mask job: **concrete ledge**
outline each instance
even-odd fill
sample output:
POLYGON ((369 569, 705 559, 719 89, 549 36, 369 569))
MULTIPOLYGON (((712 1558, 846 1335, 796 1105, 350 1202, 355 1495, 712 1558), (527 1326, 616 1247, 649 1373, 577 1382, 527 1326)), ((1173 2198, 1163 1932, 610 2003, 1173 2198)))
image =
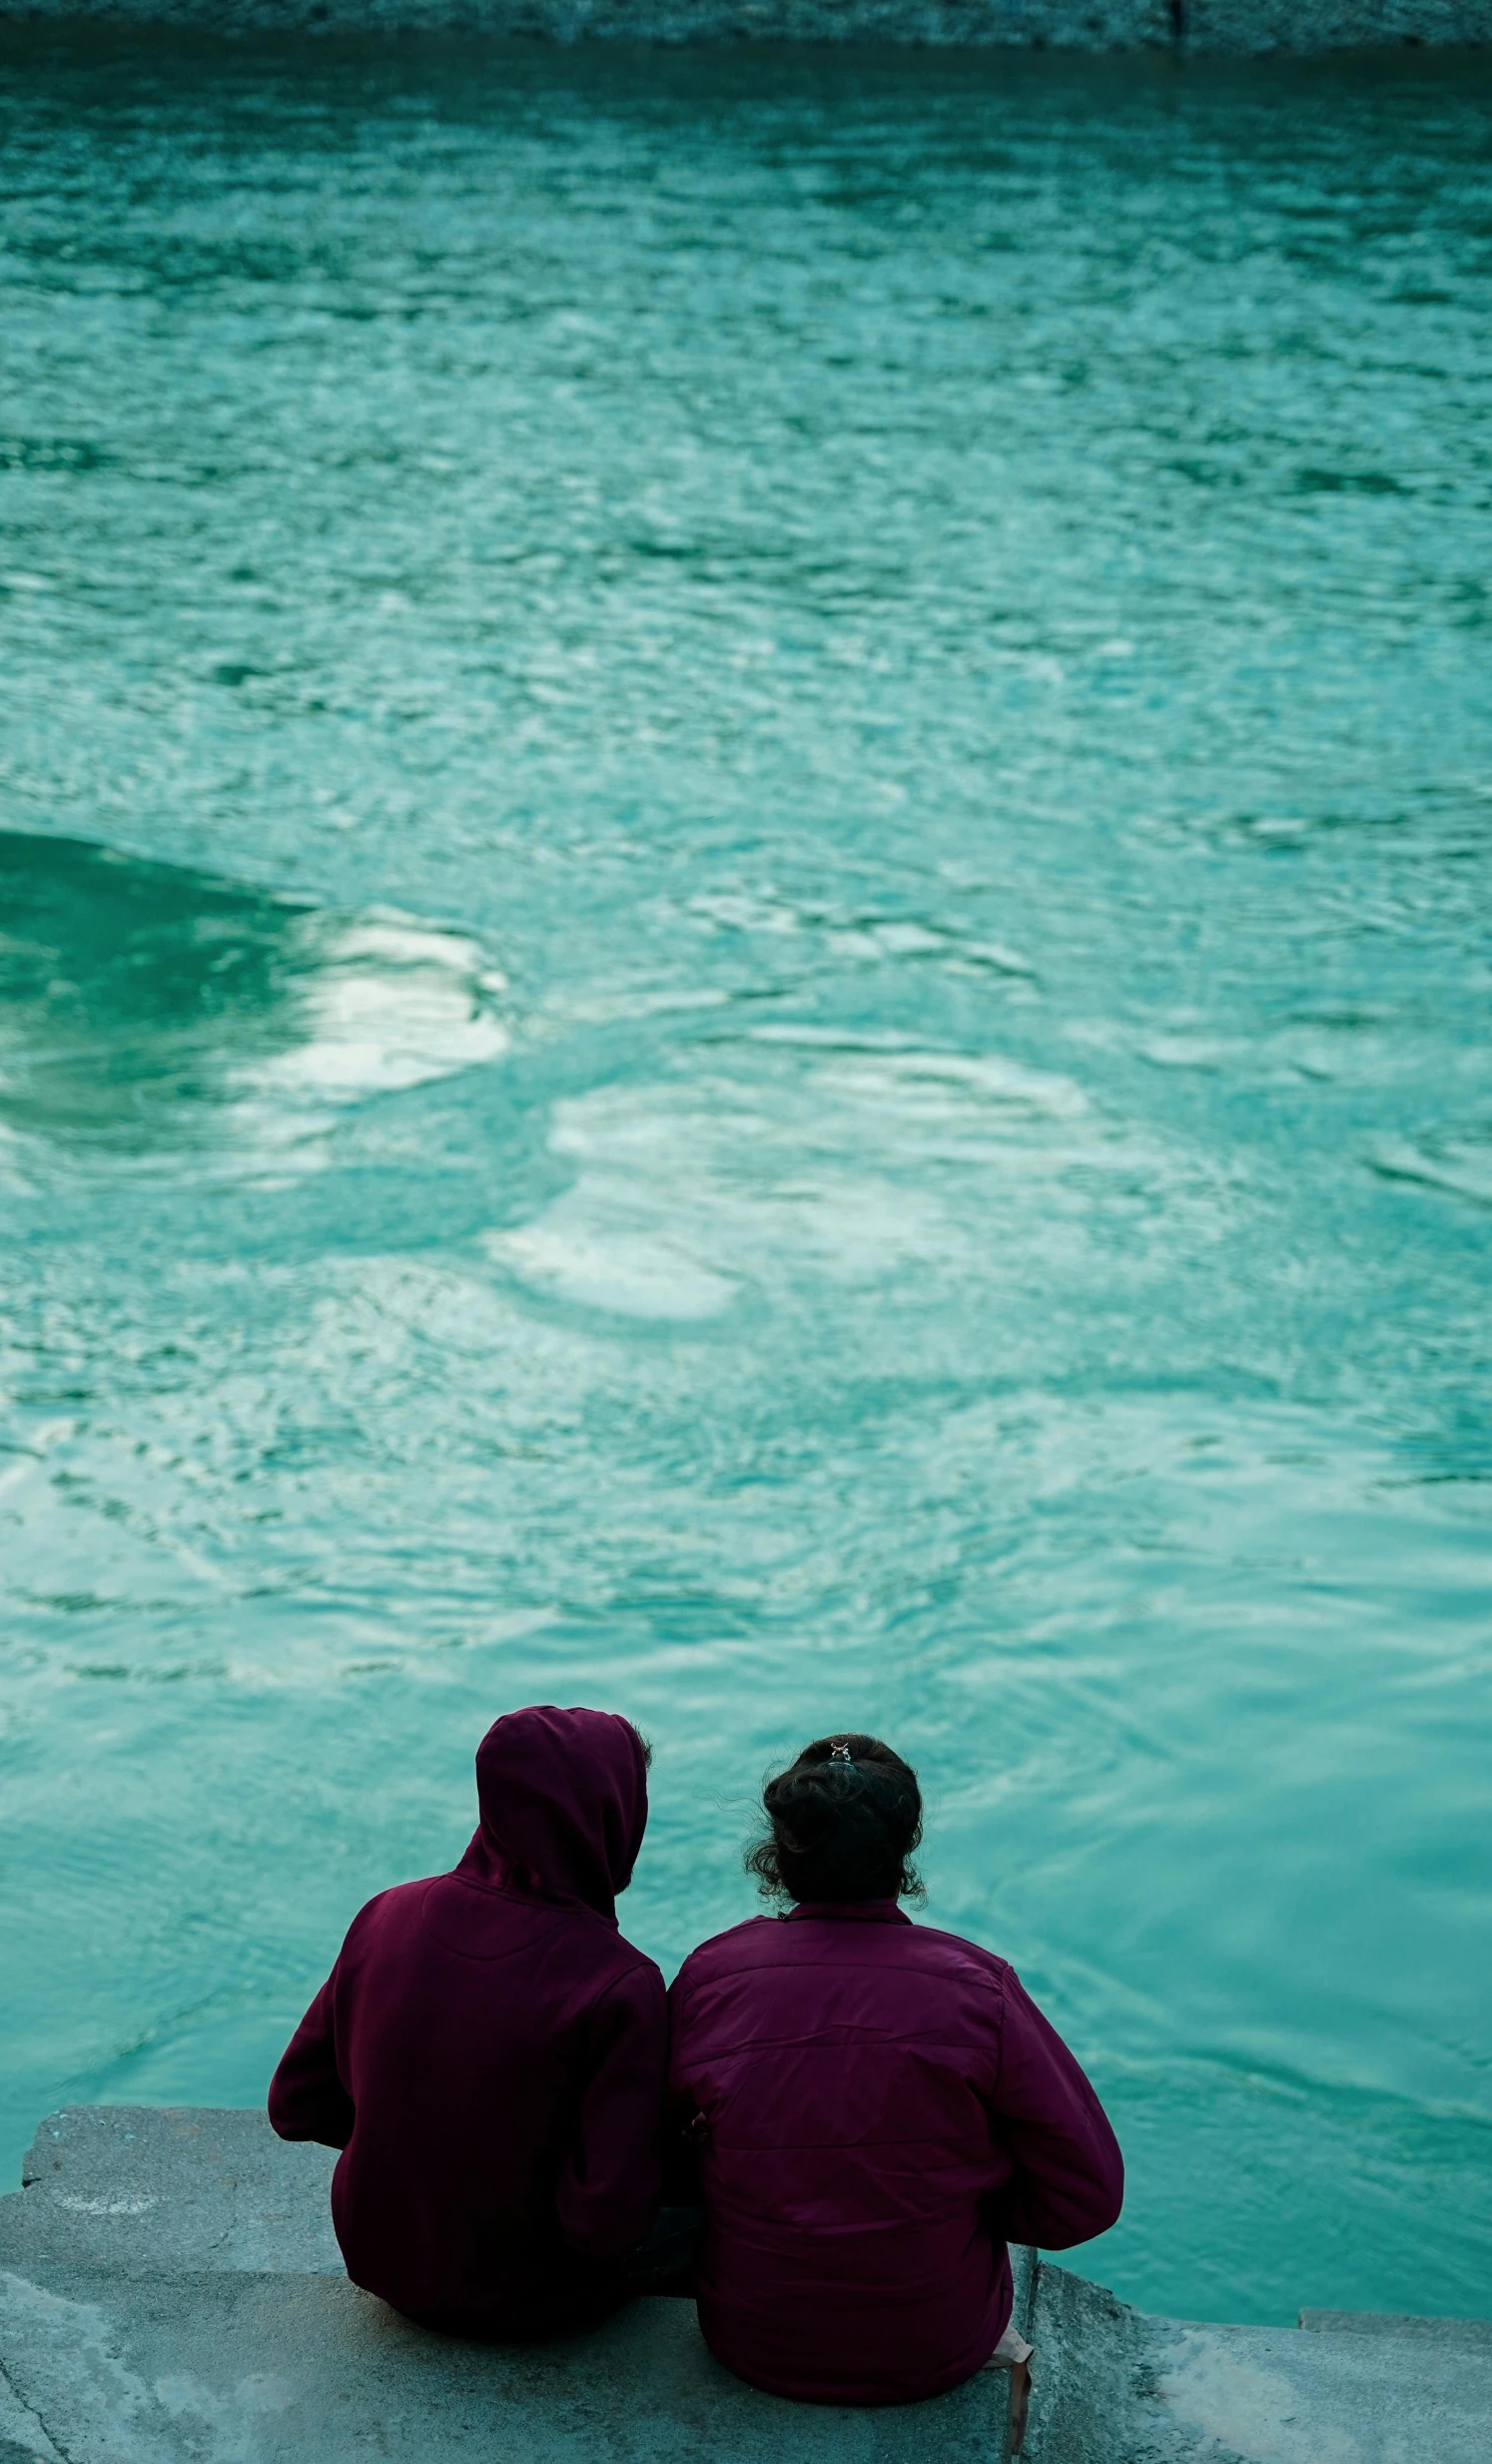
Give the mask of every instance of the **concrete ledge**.
MULTIPOLYGON (((711 2359, 687 2301, 641 2299, 600 2331, 536 2348, 488 2347, 424 2333, 346 2281, 328 2223, 329 2150, 281 2145, 260 2112, 76 2107, 48 2117, 25 2160, 23 2190, 0 2200, 0 2464, 1004 2464, 1008 2382, 993 2372, 932 2403, 878 2411, 794 2406, 745 2387, 711 2359)), ((1078 2275, 1019 2253, 1017 2319, 1036 2346, 1030 2464, 1486 2464, 1492 2453, 1492 2323, 1305 2313, 1312 2331, 1199 2325, 1141 2315, 1078 2275)))
POLYGON ((9 2419, 0 2413, 0 2456, 15 2464, 335 2464, 361 2457, 406 2460, 406 2464, 752 2464, 771 2457, 775 2464, 992 2464, 1001 2454, 1005 2380, 991 2378, 911 2411, 864 2413, 794 2406, 743 2387, 708 2356, 688 2302, 643 2299, 597 2333, 533 2348, 485 2347, 424 2333, 345 2281, 326 2276, 234 2274, 112 2276, 54 2271, 42 2285, 10 2273, 0 2277, 0 2353, 13 2400, 9 2419))
POLYGON ((0 2265, 30 2270, 53 2263, 130 2275, 159 2271, 345 2274, 330 2215, 329 2192, 337 2153, 323 2146, 286 2144, 275 2136, 262 2109, 68 2107, 42 2122, 22 2164, 23 2195, 0 2198, 0 2265))
POLYGON ((1035 2347, 1032 2433, 1027 2446, 1033 2464, 1487 2464, 1492 2455, 1492 2329, 1474 2321, 1419 2319, 1393 2322, 1398 2332, 1302 2333, 1297 2329, 1198 2324, 1143 2315, 1065 2269, 1039 2266, 1029 2336, 1035 2347))
POLYGON ((1104 51, 1164 48, 1227 53, 1313 53, 1352 47, 1402 45, 1477 45, 1492 42, 1492 0, 0 0, 0 20, 69 21, 202 28, 224 33, 459 31, 499 37, 524 36, 561 41, 608 40, 661 45, 754 41, 832 43, 856 42, 1104 51))
POLYGON ((1385 2314, 1304 2308, 1298 2315, 1298 2326, 1306 2331, 1370 2336, 1378 2340, 1388 2339, 1492 2350, 1492 2320, 1424 2317, 1405 2314, 1385 2314))

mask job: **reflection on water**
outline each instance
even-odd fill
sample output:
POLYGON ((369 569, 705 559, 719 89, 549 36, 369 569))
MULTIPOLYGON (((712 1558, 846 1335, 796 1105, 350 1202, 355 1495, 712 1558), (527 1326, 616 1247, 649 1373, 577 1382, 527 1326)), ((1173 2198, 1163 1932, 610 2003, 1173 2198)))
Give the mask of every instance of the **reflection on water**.
POLYGON ((474 944, 394 916, 349 920, 293 899, 77 841, 0 832, 0 1126, 126 1157, 222 1145, 230 1136, 246 1160, 299 1143, 323 1123, 328 1108, 442 1076, 500 1053, 506 1037, 490 1003, 502 984, 474 944))
POLYGON ((928 1916, 1007 1952, 1094 2067, 1131 2159, 1125 2218, 1082 2263, 1144 2305, 1184 2316, 1486 2308, 1492 2146, 1488 1934, 1487 893, 1492 62, 1416 58, 1303 65, 409 43, 210 44, 10 29, 0 111, 7 194, 0 282, 0 2159, 66 2097, 255 2100, 347 1917, 373 1889, 456 1856, 469 1830, 471 1739, 507 1703, 600 1699, 655 1737, 654 1813, 625 1922, 665 1964, 754 1906, 737 1855, 763 1768, 831 1723, 888 1730, 928 1786, 928 1916))

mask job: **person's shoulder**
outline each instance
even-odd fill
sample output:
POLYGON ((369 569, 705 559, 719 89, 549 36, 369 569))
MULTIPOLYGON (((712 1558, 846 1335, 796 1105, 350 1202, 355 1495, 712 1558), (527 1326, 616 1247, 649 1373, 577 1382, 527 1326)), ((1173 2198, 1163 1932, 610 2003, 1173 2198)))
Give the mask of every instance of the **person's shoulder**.
POLYGON ((610 1935, 612 1957, 609 1963, 608 1988, 625 1980, 632 1980, 638 1990, 646 1990, 649 1985, 654 1986, 659 1996, 665 1991, 661 1968, 651 1957, 632 1944, 618 1932, 610 1935))
POLYGON ((349 1934, 376 1923, 380 1920, 396 1919, 413 1913, 422 1902, 423 1897, 437 1877, 422 1877, 388 1887, 366 1902, 354 1919, 349 1934))
POLYGON ((899 1942, 907 1945, 910 1958, 917 1964, 957 1977, 1000 1993, 1015 1974, 1009 1963, 997 1954, 964 1937, 915 1922, 898 1933, 899 1942))
POLYGON ((344 1956, 373 1949, 418 1919, 418 1915, 432 1878, 421 1878, 389 1887, 367 1901, 354 1918, 347 1931, 343 1948, 344 1956))
POLYGON ((780 1921, 758 1915, 701 1943, 685 1960, 675 1981, 675 1992, 745 1969, 761 1965, 780 1941, 780 1921))
POLYGON ((417 1917, 431 1883, 440 1883, 444 1876, 437 1873, 421 1873, 410 1883, 389 1883, 387 1890, 375 1890, 371 1900, 365 1900, 348 1930, 348 1940, 378 1925, 399 1925, 408 1917, 417 1917))

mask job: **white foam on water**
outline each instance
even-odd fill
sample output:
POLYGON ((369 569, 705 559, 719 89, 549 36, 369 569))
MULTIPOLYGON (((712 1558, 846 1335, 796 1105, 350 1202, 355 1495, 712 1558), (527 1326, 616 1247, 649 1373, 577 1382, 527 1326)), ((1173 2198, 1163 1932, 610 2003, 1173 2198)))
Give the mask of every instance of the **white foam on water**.
POLYGON ((490 1237, 487 1250, 521 1281, 568 1302, 632 1318, 687 1322, 713 1318, 728 1306, 738 1289, 736 1282, 666 1236, 658 1227, 623 1228, 606 1205, 606 1194, 593 1188, 556 1207, 541 1223, 527 1230, 490 1237))
POLYGON ((924 1050, 905 1050, 880 1057, 837 1061, 818 1072, 824 1092, 856 1104, 945 1117, 978 1108, 1029 1121, 1074 1120, 1089 1114, 1089 1100, 1077 1083, 1061 1074, 1038 1070, 997 1054, 973 1055, 924 1050))
POLYGON ((259 1058, 230 1073, 230 1087, 253 1129, 271 1145, 296 1144, 323 1129, 336 1110, 384 1094, 396 1093, 490 1062, 508 1050, 509 1034, 490 1004, 505 984, 474 941, 391 915, 332 926, 314 915, 302 927, 309 958, 302 997, 306 1037, 273 1056, 259 1058))
POLYGON ((0 1183, 24 1192, 44 1185, 58 1155, 107 1157, 109 1170, 157 1171, 163 1154, 190 1153, 198 1171, 236 1174, 248 1158, 294 1154, 300 1170, 341 1111, 493 1061, 508 1048, 499 1002, 506 986, 475 939, 386 909, 352 915, 77 841, 0 833, 0 872, 14 908, 0 937, 0 1183))
POLYGON ((547 1145, 575 1170, 571 1185, 530 1223, 488 1234, 487 1254, 519 1281, 548 1294, 625 1315, 683 1322, 715 1316, 746 1290, 800 1297, 812 1284, 871 1285, 926 1266, 1016 1286, 1038 1243, 1049 1266, 1056 1249, 1086 1242, 1095 1187, 1125 1186, 1138 1200, 1162 1193, 1170 1213, 1216 1213, 1217 1194, 1186 1150, 1101 1108, 1074 1078, 1001 1055, 924 1048, 890 1034, 766 1028, 745 1040, 788 1048, 774 1086, 751 1091, 733 1076, 602 1088, 555 1105, 547 1145))
POLYGON ((782 1119, 750 1108, 736 1089, 652 1086, 603 1090, 556 1105, 548 1146, 577 1166, 575 1182, 530 1225, 488 1235, 487 1253, 515 1277, 551 1295, 627 1316, 689 1322, 720 1314, 746 1287, 816 1278, 852 1283, 872 1281, 913 1258, 950 1256, 960 1240, 935 1193, 864 1170, 859 1158, 864 1143, 854 1123, 834 1122, 827 1133, 813 1106, 793 1105, 782 1119))

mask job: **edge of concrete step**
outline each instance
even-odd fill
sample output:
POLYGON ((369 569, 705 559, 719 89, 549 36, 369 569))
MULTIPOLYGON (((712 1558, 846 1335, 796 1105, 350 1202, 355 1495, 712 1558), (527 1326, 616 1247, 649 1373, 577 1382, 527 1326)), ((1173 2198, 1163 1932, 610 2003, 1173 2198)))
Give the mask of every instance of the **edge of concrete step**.
MULTIPOLYGON (((42 2121, 23 2165, 23 2189, 0 2199, 0 2464, 314 2464, 363 2454, 429 2464, 1005 2464, 1008 2380, 992 2372, 929 2404, 879 2410, 791 2405, 743 2386, 711 2359, 689 2303, 642 2299, 598 2332, 535 2351, 426 2335, 348 2282, 331 2228, 328 2193, 335 2151, 276 2140, 263 2110, 72 2106, 42 2121)), ((1026 2464, 1485 2464, 1492 2455, 1492 2322, 1304 2309, 1297 2328, 1229 2326, 1148 2316, 1075 2272, 1014 2250, 1015 2322, 1037 2349, 1026 2464)))
POLYGON ((1362 2336, 1492 2350, 1492 2319, 1452 2316, 1371 2313, 1307 2308, 1298 2312, 1297 2327, 1305 2332, 1362 2336))

